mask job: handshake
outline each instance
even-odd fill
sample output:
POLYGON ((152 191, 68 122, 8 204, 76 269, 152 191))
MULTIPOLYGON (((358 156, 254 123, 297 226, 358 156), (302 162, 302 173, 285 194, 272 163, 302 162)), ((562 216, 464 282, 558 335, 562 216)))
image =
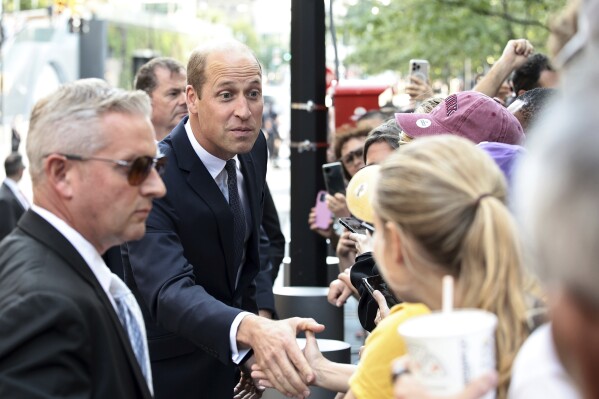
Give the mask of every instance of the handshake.
POLYGON ((310 359, 313 347, 321 355, 316 344, 315 334, 323 331, 325 327, 312 319, 294 317, 283 320, 271 320, 253 315, 248 315, 242 321, 238 329, 237 338, 238 348, 252 348, 253 354, 247 361, 240 365, 241 373, 240 381, 234 390, 234 399, 259 399, 266 388, 274 388, 288 397, 305 398, 310 395, 309 386, 314 384, 317 377, 314 370, 314 361, 310 359), (305 332, 307 337, 312 337, 307 340, 306 349, 302 352, 297 343, 296 336, 301 331, 305 332))

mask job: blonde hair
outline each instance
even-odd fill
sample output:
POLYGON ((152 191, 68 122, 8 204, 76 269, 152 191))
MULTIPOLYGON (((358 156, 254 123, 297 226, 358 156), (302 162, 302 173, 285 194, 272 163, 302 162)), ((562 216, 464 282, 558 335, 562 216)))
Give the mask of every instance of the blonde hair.
MULTIPOLYGON (((503 174, 491 158, 468 140, 451 134, 419 138, 393 154, 382 164, 374 198, 374 207, 380 219, 395 222, 403 239, 403 252, 408 267, 429 268, 454 276, 457 280, 456 295, 458 307, 479 308, 496 314, 498 318, 496 340, 499 377, 498 398, 506 398, 513 360, 520 346, 528 335, 526 303, 520 245, 515 224, 506 206, 506 183, 503 174)), ((416 273, 417 278, 425 278, 426 273, 416 273)))

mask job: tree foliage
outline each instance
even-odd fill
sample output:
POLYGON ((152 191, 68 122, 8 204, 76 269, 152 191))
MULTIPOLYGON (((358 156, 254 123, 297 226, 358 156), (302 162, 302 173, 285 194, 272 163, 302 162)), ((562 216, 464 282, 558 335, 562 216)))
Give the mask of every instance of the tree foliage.
POLYGON ((466 58, 471 60, 473 71, 481 70, 491 61, 498 58, 508 40, 521 37, 529 39, 538 51, 543 52, 549 32, 548 24, 551 16, 565 5, 566 0, 371 0, 361 0, 348 8, 346 16, 338 24, 338 30, 343 38, 344 44, 353 49, 344 61, 346 65, 355 64, 368 74, 374 74, 388 70, 407 72, 408 61, 412 58, 429 59, 432 68, 431 73, 433 78, 446 78, 462 75, 466 58))

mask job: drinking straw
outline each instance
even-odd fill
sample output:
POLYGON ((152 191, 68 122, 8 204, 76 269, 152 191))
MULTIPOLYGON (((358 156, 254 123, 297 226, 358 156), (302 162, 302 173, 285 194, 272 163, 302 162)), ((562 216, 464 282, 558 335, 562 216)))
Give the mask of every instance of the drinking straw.
POLYGON ((453 277, 449 275, 443 276, 442 289, 442 309, 443 313, 450 313, 453 309, 453 277))

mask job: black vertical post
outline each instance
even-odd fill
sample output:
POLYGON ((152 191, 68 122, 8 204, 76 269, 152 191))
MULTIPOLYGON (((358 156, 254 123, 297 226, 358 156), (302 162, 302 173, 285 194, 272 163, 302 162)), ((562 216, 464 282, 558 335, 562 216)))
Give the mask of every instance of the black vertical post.
POLYGON ((326 86, 325 79, 325 6, 323 0, 292 0, 291 7, 291 137, 292 146, 290 158, 291 162, 291 229, 289 282, 291 286, 327 286, 327 266, 326 261, 327 247, 324 239, 310 230, 307 222, 310 208, 314 206, 317 192, 324 187, 321 166, 326 161, 326 147, 322 144, 327 142, 327 111, 324 106, 326 86), (302 147, 301 143, 310 143, 302 147))

